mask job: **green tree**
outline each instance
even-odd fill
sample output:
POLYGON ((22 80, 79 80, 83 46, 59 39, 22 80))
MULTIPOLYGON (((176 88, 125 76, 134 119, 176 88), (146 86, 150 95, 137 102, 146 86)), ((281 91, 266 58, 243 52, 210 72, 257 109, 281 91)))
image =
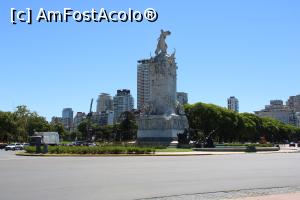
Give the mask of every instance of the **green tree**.
POLYGON ((63 140, 68 141, 72 139, 71 136, 71 132, 65 130, 63 124, 59 122, 53 122, 55 123, 51 123, 50 126, 50 130, 54 132, 58 132, 58 133, 63 140))
POLYGON ((47 120, 43 117, 37 115, 37 113, 33 112, 32 114, 31 112, 29 116, 27 116, 27 120, 26 129, 25 129, 29 136, 31 136, 35 133, 33 132, 39 132, 50 131, 51 129, 51 127, 47 120))
POLYGON ((27 129, 28 125, 28 119, 30 115, 31 115, 30 110, 28 110, 26 106, 22 105, 21 106, 17 106, 17 108, 15 112, 13 113, 15 124, 16 122, 17 128, 17 129, 15 133, 14 134, 14 140, 17 141, 25 141, 28 137, 27 129))
POLYGON ((29 136, 33 135, 35 131, 48 131, 50 130, 50 126, 49 124, 44 117, 39 116, 36 112, 31 112, 27 107, 22 105, 17 107, 15 112, 0 112, 0 140, 9 142, 12 141, 16 141, 23 142, 27 141, 29 136))
POLYGON ((281 142, 288 139, 294 141, 299 140, 300 136, 300 128, 286 124, 274 119, 268 118, 261 118, 253 114, 245 113, 240 114, 212 104, 197 103, 192 105, 185 105, 185 110, 189 121, 191 136, 192 140, 200 140, 206 137, 211 132, 215 130, 213 135, 214 139, 220 142, 259 142, 261 138, 265 138, 268 142, 281 142))
POLYGON ((17 131, 17 125, 15 122, 13 114, 10 112, 1 112, 0 110, 0 141, 3 142, 7 142, 14 141, 15 139, 14 135, 17 131))
POLYGON ((117 136, 117 137, 119 140, 120 141, 127 141, 136 139, 137 131, 137 126, 135 116, 132 112, 127 111, 123 113, 122 112, 121 118, 122 120, 119 126, 119 130, 117 136))
POLYGON ((188 118, 190 127, 195 130, 202 132, 205 134, 207 134, 219 128, 219 126, 221 118, 221 114, 219 108, 216 106, 211 104, 197 103, 193 105, 185 105, 185 110, 187 117, 188 118))
POLYGON ((88 138, 87 139, 88 135, 88 131, 87 133, 88 129, 87 131, 88 127, 88 122, 87 120, 83 120, 78 126, 77 128, 78 130, 81 134, 83 140, 87 140, 88 138))
POLYGON ((96 141, 103 142, 111 142, 113 141, 115 137, 114 130, 114 126, 110 125, 106 125, 104 126, 97 126, 97 129, 95 131, 95 135, 96 141))

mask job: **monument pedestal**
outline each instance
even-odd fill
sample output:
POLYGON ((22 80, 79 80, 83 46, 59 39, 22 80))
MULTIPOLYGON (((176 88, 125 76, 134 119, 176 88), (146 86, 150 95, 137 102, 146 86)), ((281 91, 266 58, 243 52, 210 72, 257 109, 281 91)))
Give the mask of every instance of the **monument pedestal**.
POLYGON ((164 115, 148 115, 140 116, 138 120, 138 127, 139 127, 137 136, 138 140, 136 141, 140 144, 145 145, 161 145, 168 146, 173 140, 177 141, 177 134, 185 132, 183 131, 188 128, 188 121, 185 115, 179 115, 173 114, 168 116, 164 115))
POLYGON ((187 118, 185 115, 183 107, 177 100, 177 66, 175 58, 175 52, 170 55, 167 54, 167 45, 165 42, 166 37, 171 34, 171 32, 162 30, 158 41, 157 48, 155 52, 155 57, 149 59, 143 64, 148 66, 148 76, 149 82, 145 85, 149 85, 149 94, 149 99, 144 104, 138 120, 137 119, 138 124, 137 143, 144 145, 154 145, 152 146, 161 145, 168 146, 173 141, 177 141, 177 134, 182 133, 189 127, 187 118))

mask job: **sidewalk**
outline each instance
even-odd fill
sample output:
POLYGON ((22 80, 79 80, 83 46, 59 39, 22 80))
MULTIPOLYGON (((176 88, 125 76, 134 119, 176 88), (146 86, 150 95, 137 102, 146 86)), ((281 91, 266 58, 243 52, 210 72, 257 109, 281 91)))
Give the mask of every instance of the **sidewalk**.
MULTIPOLYGON (((246 152, 225 152, 207 151, 193 151, 189 152, 156 152, 155 155, 160 156, 185 156, 210 155, 225 155, 242 154, 246 154, 246 152)), ((278 151, 257 152, 255 153, 259 154, 263 154, 278 153, 293 153, 300 152, 300 149, 292 147, 293 148, 287 147, 280 147, 282 148, 278 151)))
POLYGON ((206 152, 196 151, 192 151, 190 152, 155 152, 154 156, 155 155, 160 156, 195 156, 200 155, 198 156, 203 155, 224 155, 239 154, 243 154, 246 152, 206 152))
POLYGON ((286 194, 270 195, 264 196, 250 197, 234 199, 231 200, 300 200, 300 193, 288 193, 290 194, 286 194))

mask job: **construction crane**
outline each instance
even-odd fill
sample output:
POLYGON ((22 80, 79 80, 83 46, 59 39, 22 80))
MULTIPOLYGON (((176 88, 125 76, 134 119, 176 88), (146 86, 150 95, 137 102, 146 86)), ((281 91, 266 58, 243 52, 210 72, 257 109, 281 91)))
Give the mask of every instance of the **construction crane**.
POLYGON ((93 103, 93 99, 92 97, 90 105, 89 114, 92 114, 92 109, 93 103))
POLYGON ((86 133, 87 131, 87 142, 91 142, 92 140, 92 132, 91 123, 91 119, 93 114, 92 110, 93 102, 93 97, 91 100, 89 112, 87 115, 87 125, 86 129, 87 127, 86 133))

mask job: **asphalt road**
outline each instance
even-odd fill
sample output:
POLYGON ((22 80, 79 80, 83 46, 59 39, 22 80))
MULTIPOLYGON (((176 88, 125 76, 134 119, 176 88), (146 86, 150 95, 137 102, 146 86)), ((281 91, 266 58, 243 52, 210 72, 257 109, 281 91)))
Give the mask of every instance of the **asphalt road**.
POLYGON ((14 200, 18 199, 27 200, 102 200, 118 199, 122 200, 161 197, 161 199, 173 199, 181 195, 182 199, 191 199, 192 196, 200 193, 207 194, 211 192, 234 191, 249 189, 269 188, 275 190, 279 187, 300 187, 300 153, 278 154, 252 154, 208 156, 164 157, 16 157, 13 153, 0 150, 0 200, 14 200))

